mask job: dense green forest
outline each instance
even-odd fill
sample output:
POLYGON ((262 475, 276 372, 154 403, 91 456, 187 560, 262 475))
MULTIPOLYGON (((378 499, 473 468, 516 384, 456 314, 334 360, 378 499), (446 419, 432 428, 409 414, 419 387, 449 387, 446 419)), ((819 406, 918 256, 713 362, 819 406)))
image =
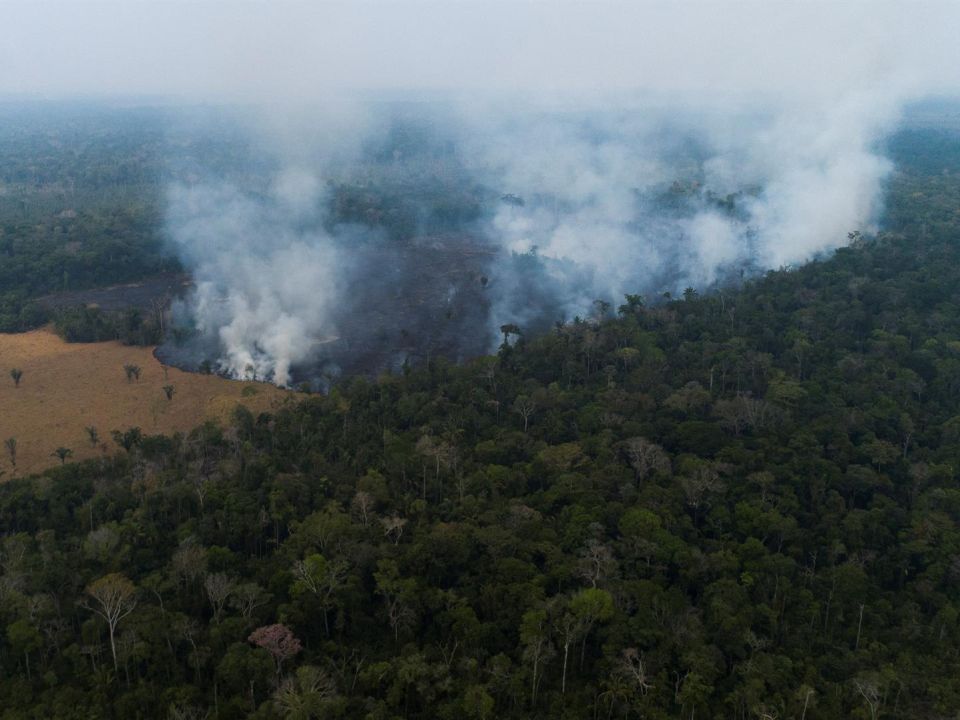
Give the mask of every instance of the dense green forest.
POLYGON ((0 332, 30 329, 48 320, 45 310, 30 300, 48 293, 124 282, 178 268, 178 262, 162 250, 160 192, 162 168, 159 158, 165 145, 161 114, 157 111, 41 103, 34 105, 0 104, 0 317, 0 332))
POLYGON ((890 144, 899 168, 892 178, 883 233, 853 236, 851 246, 798 269, 781 269, 737 287, 650 303, 635 295, 534 338, 507 327, 500 352, 459 367, 437 359, 402 374, 347 380, 326 395, 305 395, 276 412, 256 417, 240 406, 227 426, 206 425, 183 437, 146 436, 138 428, 99 428, 115 440, 117 454, 21 479, 5 455, 0 511, 0 720, 27 718, 803 718, 955 718, 960 708, 960 146, 954 133, 922 128, 897 135, 890 144))

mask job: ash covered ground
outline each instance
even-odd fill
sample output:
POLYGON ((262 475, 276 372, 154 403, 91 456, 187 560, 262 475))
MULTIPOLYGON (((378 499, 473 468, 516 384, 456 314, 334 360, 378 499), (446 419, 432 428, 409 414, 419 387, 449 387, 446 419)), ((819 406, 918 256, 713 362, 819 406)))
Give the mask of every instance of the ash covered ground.
POLYGON ((80 306, 95 307, 106 312, 120 312, 132 309, 149 312, 168 307, 172 301, 188 292, 191 285, 189 276, 182 274, 166 274, 138 281, 99 288, 54 293, 37 298, 36 303, 51 311, 73 308, 80 306))
MULTIPOLYGON (((308 361, 292 364, 289 385, 299 386, 306 383, 313 389, 326 389, 334 379, 352 375, 374 375, 385 370, 400 372, 405 365, 416 365, 440 356, 453 361, 462 361, 489 351, 490 296, 496 287, 489 277, 495 249, 477 237, 461 234, 443 234, 414 238, 394 244, 371 245, 362 250, 364 275, 353 279, 332 310, 329 320, 331 331, 313 336, 308 361)), ((221 345, 212 338, 174 330, 155 353, 166 364, 193 371, 223 372, 217 364, 221 345)))

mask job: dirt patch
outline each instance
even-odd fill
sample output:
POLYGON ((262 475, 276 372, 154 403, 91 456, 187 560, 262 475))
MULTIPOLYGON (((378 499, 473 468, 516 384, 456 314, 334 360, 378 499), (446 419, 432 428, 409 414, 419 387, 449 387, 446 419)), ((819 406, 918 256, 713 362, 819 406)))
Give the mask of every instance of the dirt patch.
POLYGON ((73 450, 72 460, 89 458, 119 450, 110 437, 111 431, 139 427, 147 434, 186 432, 208 419, 226 419, 240 403, 255 413, 271 410, 294 397, 292 393, 268 384, 231 381, 215 376, 189 373, 160 364, 150 348, 128 347, 116 342, 67 344, 47 328, 23 334, 0 334, 0 470, 4 471, 0 481, 15 476, 7 450, 1 443, 12 437, 16 438, 17 476, 37 472, 61 462, 53 453, 59 446, 73 450), (135 365, 141 368, 139 381, 127 382, 124 365, 135 365), (100 435, 100 443, 93 447, 85 428, 94 426, 100 435), (13 367, 23 370, 18 388, 9 373, 13 367), (173 399, 168 400, 163 386, 174 387, 173 399))

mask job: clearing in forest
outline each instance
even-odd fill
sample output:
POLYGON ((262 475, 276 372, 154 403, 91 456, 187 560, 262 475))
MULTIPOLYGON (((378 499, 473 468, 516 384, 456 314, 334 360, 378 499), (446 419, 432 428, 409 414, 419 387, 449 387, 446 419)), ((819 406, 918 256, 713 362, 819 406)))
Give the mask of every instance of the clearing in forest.
POLYGON ((292 397, 291 393, 269 384, 226 380, 218 376, 188 373, 161 364, 152 354, 153 348, 129 347, 116 342, 67 344, 48 328, 21 334, 0 334, 0 472, 0 480, 31 474, 61 463, 55 452, 60 447, 71 449, 70 461, 120 451, 111 437, 111 431, 140 427, 144 434, 187 432, 208 419, 225 420, 240 403, 255 413, 272 410, 292 397), (12 466, 7 439, 16 438, 16 468, 12 466), (139 379, 127 377, 125 366, 139 367, 139 379), (92 443, 86 428, 95 427, 100 439, 92 443), (18 387, 11 376, 13 368, 23 371, 18 387))

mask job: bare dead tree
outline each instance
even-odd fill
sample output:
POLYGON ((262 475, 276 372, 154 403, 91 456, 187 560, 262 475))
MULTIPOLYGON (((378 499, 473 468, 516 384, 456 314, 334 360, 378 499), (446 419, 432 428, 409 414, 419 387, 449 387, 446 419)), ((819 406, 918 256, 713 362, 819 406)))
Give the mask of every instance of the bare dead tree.
POLYGON ((537 405, 532 399, 525 395, 519 395, 515 400, 512 407, 513 411, 522 417, 523 421, 523 431, 527 432, 530 419, 537 409, 537 405))
POLYGON ((103 618, 108 624, 110 643, 115 672, 118 671, 117 653, 115 635, 118 624, 135 609, 137 603, 135 595, 136 589, 132 582, 120 573, 111 573, 93 582, 85 588, 90 600, 83 601, 88 608, 103 618))
POLYGON ((384 529, 384 534, 393 540, 394 544, 398 544, 403 532, 403 528, 408 522, 406 518, 402 518, 396 515, 388 517, 381 518, 380 521, 384 529))
POLYGON ((271 595, 256 583, 243 583, 236 587, 230 598, 230 604, 241 612, 241 616, 245 619, 250 619, 254 611, 259 607, 266 605, 271 598, 271 595))
POLYGON ((871 679, 861 678, 854 678, 853 683, 854 687, 861 696, 866 704, 872 720, 877 720, 879 710, 882 700, 882 696, 878 684, 871 679))
POLYGON ((654 472, 670 472, 670 462, 669 457, 662 447, 642 437, 637 436, 624 441, 623 448, 629 462, 635 473, 635 479, 638 485, 654 472))
POLYGON ((578 575, 590 584, 592 588, 596 588, 610 573, 615 568, 616 564, 613 553, 607 545, 595 539, 591 538, 581 550, 577 569, 578 575))
POLYGON ((623 650, 622 655, 615 669, 616 674, 628 681, 631 687, 642 695, 646 695, 655 686, 649 681, 653 678, 649 673, 649 669, 642 653, 631 647, 623 650))
POLYGON ((234 582, 224 573, 209 573, 204 580, 204 586, 207 597, 214 611, 214 619, 216 623, 219 623, 223 608, 234 591, 236 586, 234 582))
POLYGON ((363 526, 367 526, 373 514, 373 510, 375 503, 374 497, 370 493, 358 489, 351 503, 352 508, 359 518, 363 526))

